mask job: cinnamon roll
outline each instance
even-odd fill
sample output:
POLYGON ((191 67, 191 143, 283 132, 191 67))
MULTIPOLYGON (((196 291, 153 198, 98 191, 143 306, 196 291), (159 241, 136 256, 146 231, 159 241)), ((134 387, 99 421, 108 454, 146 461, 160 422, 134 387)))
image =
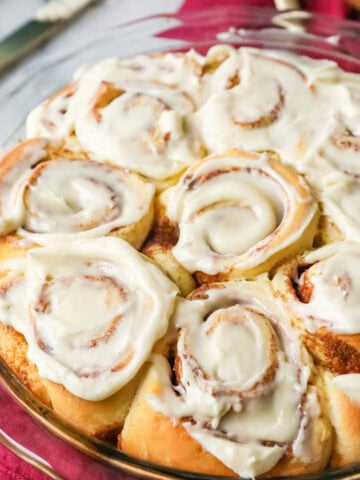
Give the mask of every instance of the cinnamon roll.
POLYGON ((137 248, 141 246, 151 227, 153 218, 153 201, 154 187, 135 174, 117 167, 88 160, 81 155, 59 150, 57 144, 42 139, 24 141, 4 157, 0 165, 0 234, 16 233, 38 244, 46 244, 78 238, 98 237, 109 234, 121 237, 137 248))
POLYGON ((28 138, 33 138, 42 137, 60 141, 72 136, 73 132, 71 122, 71 118, 69 114, 69 108, 77 88, 77 82, 74 82, 62 88, 30 113, 27 120, 27 126, 28 138))
MULTIPOLYGON (((160 197, 159 217, 152 236, 145 245, 144 252, 157 260, 159 251, 163 254, 167 253, 171 267, 174 257, 188 275, 195 273, 196 278, 201 284, 215 279, 221 281, 245 277, 249 278, 272 268, 279 260, 311 245, 316 230, 317 220, 317 204, 304 180, 290 167, 284 166, 275 154, 243 152, 236 150, 232 150, 223 155, 210 157, 194 164, 184 174, 177 185, 162 193, 160 197)), ((164 258, 162 265, 167 271, 171 270, 164 258)), ((184 278, 185 273, 178 273, 179 277, 184 278)), ((175 279, 176 274, 173 270, 172 274, 175 279)))
POLYGON ((173 311, 177 289, 155 266, 143 257, 127 243, 117 238, 109 237, 97 239, 80 240, 57 246, 30 249, 24 258, 9 260, 3 264, 3 275, 0 281, 0 316, 2 327, 1 356, 17 374, 20 368, 13 362, 14 332, 20 343, 19 355, 24 368, 29 369, 46 394, 53 409, 61 416, 83 430, 93 435, 102 436, 120 429, 136 386, 141 368, 147 360, 155 344, 167 331, 169 319, 173 311))
MULTIPOLYGON (((6 314, 3 310, 3 304, 0 307, 0 358, 4 359, 23 384, 28 388, 44 403, 49 405, 50 401, 45 388, 39 377, 35 366, 27 357, 27 345, 22 335, 9 325, 1 323, 6 314)), ((0 264, 2 265, 12 259, 19 258, 24 258, 29 247, 29 243, 17 239, 13 237, 0 237, 0 264)), ((0 297, 3 297, 6 293, 7 288, 10 288, 12 284, 19 280, 18 275, 10 275, 9 271, 5 269, 0 272, 0 297), (2 278, 7 276, 7 279, 2 278)))
POLYGON ((304 159, 310 158, 320 141, 332 128, 334 118, 341 108, 341 102, 328 101, 336 94, 335 79, 340 70, 335 63, 326 61, 317 61, 285 52, 267 51, 251 48, 236 49, 219 44, 208 51, 207 58, 216 67, 204 76, 204 101, 196 116, 205 145, 210 153, 219 153, 234 147, 250 150, 274 150, 288 163, 295 165, 304 159), (334 77, 333 81, 329 83, 329 77, 334 77))
POLYGON ((31 139, 20 144, 0 162, 0 355, 22 382, 59 415, 91 435, 115 439, 124 452, 162 465, 208 474, 249 477, 306 474, 360 461, 360 342, 358 320, 360 288, 356 270, 360 270, 360 166, 360 98, 359 75, 348 74, 332 61, 312 59, 285 52, 217 45, 203 56, 195 52, 143 55, 128 59, 107 59, 79 70, 71 83, 33 110, 27 118, 27 134, 31 139), (189 300, 175 298, 178 291, 189 300))
POLYGON ((360 92, 358 76, 350 74, 336 68, 321 78, 317 78, 314 84, 317 94, 327 97, 330 108, 326 125, 313 146, 311 155, 305 156, 296 165, 297 170, 303 174, 316 193, 321 205, 324 217, 322 237, 324 243, 345 239, 352 241, 357 241, 360 233, 360 216, 356 207, 360 200, 360 169, 358 159, 358 153, 360 149, 359 125, 360 115, 360 92))
POLYGON ((323 143, 318 152, 314 154, 312 158, 299 164, 298 168, 303 174, 315 192, 320 202, 323 218, 321 229, 322 244, 330 243, 334 241, 343 240, 357 241, 360 233, 360 217, 357 207, 360 201, 360 169, 358 163, 358 151, 360 147, 359 137, 355 136, 347 129, 340 125, 323 143))
POLYGON ((278 307, 267 282, 260 280, 254 283, 246 281, 212 284, 199 288, 190 295, 190 299, 179 306, 175 318, 178 329, 174 367, 176 377, 171 383, 171 372, 165 359, 160 356, 153 357, 153 363, 137 393, 125 422, 118 446, 127 453, 159 464, 208 474, 225 475, 238 475, 247 478, 266 473, 273 476, 315 472, 325 467, 331 448, 331 429, 323 411, 321 391, 311 383, 312 362, 309 356, 300 343, 296 334, 278 307))
POLYGON ((360 247, 358 243, 338 242, 304 254, 281 267, 274 277, 273 282, 280 300, 295 327, 300 330, 304 342, 320 367, 329 402, 331 417, 337 434, 332 461, 332 466, 340 466, 360 461, 359 451, 360 441, 360 401, 354 401, 352 393, 348 394, 351 384, 355 392, 359 391, 360 357, 360 283, 359 279, 360 263, 360 247))
POLYGON ((188 164, 204 155, 201 141, 192 120, 196 105, 197 92, 199 87, 202 57, 193 52, 187 54, 147 56, 137 57, 131 60, 110 59, 93 66, 82 73, 76 80, 76 87, 70 87, 35 109, 30 115, 27 122, 28 137, 41 135, 63 140, 73 149, 75 139, 80 149, 87 151, 92 158, 101 162, 106 161, 135 171, 155 181, 160 189, 163 182, 167 185, 174 182, 188 164))
POLYGON ((326 215, 327 220, 327 224, 332 224, 332 228, 327 228, 332 232, 331 239, 340 240, 358 241, 360 233, 360 216, 358 206, 360 203, 360 180, 348 178, 337 182, 327 188, 318 196, 323 206, 323 210, 326 215))

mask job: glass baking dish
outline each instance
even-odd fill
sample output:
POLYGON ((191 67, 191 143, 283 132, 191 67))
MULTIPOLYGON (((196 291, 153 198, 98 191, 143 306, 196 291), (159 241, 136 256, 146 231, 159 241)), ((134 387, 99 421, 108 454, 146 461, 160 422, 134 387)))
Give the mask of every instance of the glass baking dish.
MULTIPOLYGON (((0 145, 7 150, 24 137, 24 122, 26 115, 32 108, 71 80, 74 71, 80 66, 108 56, 130 57, 138 54, 171 51, 183 51, 193 48, 203 54, 214 44, 225 43, 275 49, 284 49, 315 58, 325 58, 334 60, 347 71, 360 73, 360 27, 357 23, 297 12, 280 13, 270 9, 219 6, 211 9, 189 10, 173 15, 152 16, 105 31, 99 30, 87 45, 81 45, 72 50, 64 50, 62 57, 43 64, 35 71, 28 72, 27 79, 19 74, 9 78, 0 89, 0 93, 5 98, 0 111, 1 128, 0 135, 0 145)), ((167 468, 145 462, 129 457, 110 445, 84 435, 64 422, 34 397, 0 360, 0 440, 17 454, 53 478, 75 480, 107 480, 124 478, 125 474, 132 476, 160 479, 174 478, 190 480, 203 480, 216 478, 167 468), (3 421, 16 411, 13 422, 3 421), (52 454, 44 446, 52 443, 52 454), (56 461, 61 455, 69 460, 56 461), (14 406, 14 398, 20 406, 14 406)), ((318 474, 293 477, 299 479, 360 479, 360 464, 338 470, 326 471, 318 474)))

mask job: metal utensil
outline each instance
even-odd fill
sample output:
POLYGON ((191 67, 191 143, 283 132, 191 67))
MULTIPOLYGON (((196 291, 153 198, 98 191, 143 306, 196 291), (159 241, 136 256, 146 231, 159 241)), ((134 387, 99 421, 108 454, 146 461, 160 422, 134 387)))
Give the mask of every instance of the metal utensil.
POLYGON ((65 25, 70 18, 72 18, 86 8, 93 0, 88 0, 90 1, 79 2, 79 6, 72 9, 71 14, 68 18, 62 18, 51 20, 39 20, 35 18, 26 23, 14 32, 0 41, 0 72, 5 69, 35 48, 48 39, 65 25))

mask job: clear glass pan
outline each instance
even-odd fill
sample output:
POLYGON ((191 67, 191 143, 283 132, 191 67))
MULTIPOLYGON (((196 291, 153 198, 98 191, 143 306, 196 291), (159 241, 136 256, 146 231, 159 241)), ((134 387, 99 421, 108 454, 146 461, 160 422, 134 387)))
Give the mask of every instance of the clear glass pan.
MULTIPOLYGON (((24 122, 26 115, 34 106, 71 80, 73 72, 81 65, 109 56, 130 57, 137 54, 170 51, 182 51, 193 48, 204 54, 213 44, 226 42, 235 45, 255 46, 261 48, 284 49, 315 58, 325 58, 337 61, 344 70, 360 73, 360 27, 356 22, 340 21, 329 18, 298 13, 279 15, 275 10, 220 6, 212 9, 192 10, 174 15, 163 15, 150 17, 118 27, 109 31, 99 31, 88 44, 65 50, 61 58, 51 59, 35 68, 8 78, 0 88, 0 98, 6 98, 0 105, 0 145, 7 149, 24 137, 24 122)), ((66 424, 34 397, 0 360, 0 440, 25 459, 54 478, 110 480, 124 477, 124 472, 134 476, 159 479, 172 478, 199 480, 216 478, 162 467, 134 459, 106 444, 86 436, 66 424), (76 455, 79 462, 84 461, 84 466, 80 473, 74 470, 70 464, 66 468, 60 467, 54 462, 47 463, 16 446, 16 442, 29 435, 25 422, 31 422, 31 451, 41 452, 41 446, 50 441, 69 455, 76 455), (2 435, 3 420, 8 413, 14 398, 38 422, 35 423, 25 415, 23 432, 14 437, 10 431, 2 435), (103 463, 96 462, 75 450, 79 450, 103 463), (47 429, 42 429, 38 423, 47 429)), ((305 479, 360 479, 360 465, 343 469, 323 472, 315 475, 290 478, 305 479)))

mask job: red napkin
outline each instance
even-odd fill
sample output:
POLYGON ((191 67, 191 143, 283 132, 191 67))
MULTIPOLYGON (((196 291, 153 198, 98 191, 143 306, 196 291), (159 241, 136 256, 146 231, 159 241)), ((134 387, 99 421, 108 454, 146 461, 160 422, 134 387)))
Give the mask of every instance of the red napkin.
MULTIPOLYGON (((39 456, 46 459, 63 477, 73 480, 108 480, 123 479, 130 480, 129 475, 117 473, 104 467, 83 454, 74 450, 41 428, 21 410, 21 409, 0 387, 0 427, 24 447, 39 456)), ((48 477, 30 465, 21 460, 0 443, 0 478, 4 480, 44 480, 48 477)), ((304 7, 313 12, 329 15, 338 18, 345 18, 348 13, 348 9, 342 0, 309 0, 302 3, 304 7)), ((182 12, 201 7, 209 7, 219 5, 220 0, 186 0, 181 7, 180 11, 182 12)), ((221 0, 221 5, 246 5, 268 7, 273 7, 273 2, 269 0, 221 0)))

